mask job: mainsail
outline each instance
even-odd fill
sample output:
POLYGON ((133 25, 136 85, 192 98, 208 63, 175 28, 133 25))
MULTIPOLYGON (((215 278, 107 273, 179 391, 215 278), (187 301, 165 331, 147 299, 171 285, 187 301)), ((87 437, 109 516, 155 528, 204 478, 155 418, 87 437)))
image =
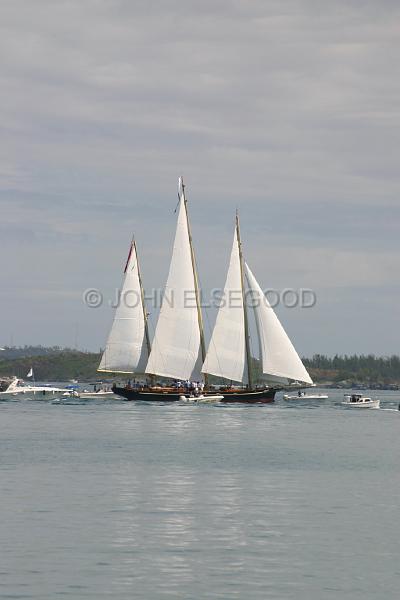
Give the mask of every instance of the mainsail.
POLYGON ((263 378, 268 379, 268 376, 284 379, 296 380, 305 383, 312 384, 313 382, 279 320, 247 264, 245 264, 246 277, 251 295, 251 303, 254 309, 260 348, 260 356, 263 378))
POLYGON ((217 317, 202 370, 203 372, 237 382, 248 383, 248 372, 245 343, 245 326, 240 257, 238 235, 238 231, 236 226, 228 271, 221 304, 218 311, 217 317))
POLYGON ((177 379, 200 379, 202 338, 201 323, 201 316, 199 312, 197 282, 186 207, 183 184, 180 177, 179 184, 179 212, 171 262, 163 300, 156 328, 151 351, 146 369, 146 373, 177 379))
POLYGON ((115 316, 98 371, 129 373, 144 373, 145 367, 150 349, 141 282, 136 247, 136 243, 132 241, 125 269, 125 276, 120 296, 119 304, 116 310, 115 316))

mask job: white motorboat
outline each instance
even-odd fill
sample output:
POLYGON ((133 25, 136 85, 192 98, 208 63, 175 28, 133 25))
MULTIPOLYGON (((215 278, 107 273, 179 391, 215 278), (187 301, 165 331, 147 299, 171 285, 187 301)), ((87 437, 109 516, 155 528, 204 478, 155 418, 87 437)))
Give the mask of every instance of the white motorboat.
POLYGON ((373 399, 369 397, 364 396, 361 394, 347 394, 349 395, 344 395, 344 399, 341 404, 348 407, 357 408, 380 408, 380 399, 373 399))
POLYGON ((179 397, 179 401, 190 402, 209 403, 216 402, 223 400, 224 396, 217 394, 209 395, 205 395, 201 394, 198 396, 188 396, 182 395, 179 397))
POLYGON ((25 395, 34 396, 40 396, 44 397, 52 395, 62 395, 66 390, 65 388, 61 388, 49 386, 25 385, 23 380, 15 377, 10 380, 2 380, 2 385, 0 385, 0 397, 6 398, 25 395), (8 385, 3 384, 5 381, 8 385))
POLYGON ((13 390, 12 395, 16 396, 23 395, 29 395, 46 397, 47 396, 60 396, 66 391, 65 388, 61 388, 48 386, 40 386, 22 385, 13 390))
POLYGON ((0 397, 2 397, 6 396, 7 397, 12 395, 16 393, 15 391, 18 385, 19 381, 17 377, 13 377, 11 378, 1 378, 0 381, 0 397))
POLYGON ((296 394, 287 394, 283 395, 283 399, 286 400, 299 400, 303 401, 310 400, 324 400, 328 399, 328 395, 326 394, 320 394, 316 393, 312 394, 307 394, 304 392, 300 392, 296 394))

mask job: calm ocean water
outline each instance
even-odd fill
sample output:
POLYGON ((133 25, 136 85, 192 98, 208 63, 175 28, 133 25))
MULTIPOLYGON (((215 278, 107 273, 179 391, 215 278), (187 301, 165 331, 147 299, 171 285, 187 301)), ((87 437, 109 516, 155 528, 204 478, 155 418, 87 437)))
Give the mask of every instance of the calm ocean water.
MULTIPOLYGON (((57 597, 131 599, 266 599, 398 599, 400 583, 399 453, 400 413, 394 410, 351 410, 335 405, 344 392, 329 391, 330 401, 303 405, 281 401, 269 406, 145 405, 115 400, 1 401, 0 476, 1 523, 0 598, 53 600, 57 597)), ((400 399, 399 393, 379 392, 382 408, 395 409, 400 399)))

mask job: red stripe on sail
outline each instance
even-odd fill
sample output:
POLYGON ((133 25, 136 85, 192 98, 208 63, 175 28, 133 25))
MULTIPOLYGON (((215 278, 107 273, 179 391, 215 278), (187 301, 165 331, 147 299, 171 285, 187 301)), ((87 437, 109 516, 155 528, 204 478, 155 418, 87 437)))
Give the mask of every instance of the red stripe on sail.
POLYGON ((126 273, 130 260, 132 253, 133 248, 133 244, 131 244, 128 256, 124 270, 124 273, 126 273))

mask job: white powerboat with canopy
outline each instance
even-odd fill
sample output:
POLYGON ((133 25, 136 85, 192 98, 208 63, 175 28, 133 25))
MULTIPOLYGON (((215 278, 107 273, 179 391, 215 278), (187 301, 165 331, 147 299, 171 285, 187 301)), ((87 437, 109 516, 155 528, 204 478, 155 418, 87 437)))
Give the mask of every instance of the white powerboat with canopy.
POLYGON ((68 391, 66 388, 61 388, 48 385, 25 385, 22 379, 18 379, 17 377, 13 377, 8 383, 7 386, 0 386, 0 397, 6 398, 11 397, 27 395, 32 396, 39 396, 43 397, 48 396, 58 396, 68 391))
POLYGON ((344 395, 344 399, 341 404, 353 408, 380 408, 380 399, 372 399, 371 397, 367 397, 361 394, 354 393, 356 394, 348 394, 344 395))

